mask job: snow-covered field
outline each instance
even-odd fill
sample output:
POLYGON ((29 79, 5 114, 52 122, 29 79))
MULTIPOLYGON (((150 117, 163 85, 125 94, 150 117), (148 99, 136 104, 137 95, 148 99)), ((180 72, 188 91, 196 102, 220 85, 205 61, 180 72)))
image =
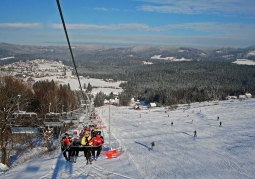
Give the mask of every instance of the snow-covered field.
MULTIPOLYGON (((44 77, 38 77, 40 78, 33 77, 34 81, 49 80, 49 81, 53 80, 63 85, 66 84, 70 84, 70 88, 73 90, 79 90, 80 88, 79 82, 76 76, 77 75, 73 76, 71 71, 72 67, 68 66, 66 66, 67 71, 66 72, 66 78, 61 78, 63 73, 59 71, 59 67, 63 67, 64 66, 61 61, 59 62, 54 61, 50 61, 43 59, 38 59, 31 61, 38 64, 35 71, 40 70, 40 73, 44 73, 42 71, 48 75, 44 77)), ((122 92, 122 88, 119 87, 120 83, 123 83, 123 81, 112 82, 108 82, 101 79, 89 78, 83 77, 81 76, 79 77, 82 88, 83 88, 85 83, 86 87, 89 83, 93 86, 92 94, 96 94, 101 91, 108 95, 112 92, 115 94, 122 92)), ((14 70, 13 76, 15 74, 22 69, 22 71, 26 71, 26 68, 30 65, 25 62, 16 62, 10 65, 16 66, 15 67, 17 71, 14 70)), ((10 66, 8 65, 4 65, 3 68, 7 68, 10 66)), ((13 58, 11 57, 7 57, 4 59, 13 58)), ((26 80, 30 77, 28 76, 27 76, 25 80, 26 80)))
MULTIPOLYGON (((112 92, 117 94, 120 92, 122 92, 122 88, 119 87, 120 83, 122 83, 122 81, 114 82, 110 83, 110 82, 103 81, 102 79, 98 79, 90 78, 89 79, 85 78, 80 78, 80 81, 82 88, 84 84, 88 85, 89 82, 93 87, 92 94, 95 94, 101 91, 108 95, 112 92)), ((49 80, 49 81, 53 80, 59 83, 60 84, 67 84, 69 83, 72 90, 79 90, 79 83, 77 79, 78 78, 72 79, 69 77, 72 76, 70 71, 68 71, 66 77, 67 75, 67 79, 57 79, 57 76, 50 76, 39 78, 35 78, 34 77, 35 81, 45 80, 49 80)))
POLYGON ((174 57, 161 57, 161 55, 155 55, 150 58, 152 59, 158 59, 163 60, 178 61, 191 61, 191 59, 186 59, 184 58, 178 59, 174 57))
POLYGON ((12 56, 10 57, 0 58, 0 60, 6 60, 11 59, 16 57, 12 56))
POLYGON ((136 179, 145 178, 151 179, 166 178, 203 178, 232 179, 236 178, 245 179, 254 179, 255 173, 255 130, 254 126, 255 122, 255 99, 249 99, 241 101, 220 101, 219 103, 211 102, 197 103, 191 104, 190 109, 186 106, 182 106, 173 111, 163 108, 158 108, 147 110, 134 110, 129 107, 104 106, 97 109, 99 116, 107 128, 102 131, 107 144, 109 141, 109 112, 110 110, 111 132, 111 145, 114 147, 121 146, 124 151, 118 158, 108 159, 104 156, 100 156, 98 161, 94 161, 92 165, 86 165, 84 156, 81 151, 76 163, 70 163, 65 161, 60 150, 56 151, 54 155, 43 155, 22 163, 15 163, 19 165, 4 172, 0 172, 0 178, 4 178, 8 179, 17 178, 21 179, 34 178, 48 179, 53 178, 66 178, 70 179, 87 178, 108 178, 113 179, 132 178, 136 179), (156 142, 153 150, 148 150, 152 141, 156 142), (195 129, 197 132, 197 137, 192 137, 195 129), (223 126, 218 126, 221 120, 223 126))
POLYGON ((241 65, 255 65, 255 62, 251 60, 245 59, 238 59, 232 63, 235 63, 241 65))

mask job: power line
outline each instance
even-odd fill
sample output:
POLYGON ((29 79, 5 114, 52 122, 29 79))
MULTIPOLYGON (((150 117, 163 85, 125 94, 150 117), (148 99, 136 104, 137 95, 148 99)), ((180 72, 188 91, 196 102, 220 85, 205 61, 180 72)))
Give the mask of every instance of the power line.
MULTIPOLYGON (((58 7, 61 18, 61 19, 65 33, 65 34, 68 44, 72 59, 76 73, 76 74, 79 84, 82 95, 85 101, 85 97, 84 94, 82 90, 80 79, 78 74, 75 62, 73 55, 72 49, 70 43, 67 31, 65 24, 64 18, 62 12, 61 7, 59 1, 60 0, 56 0, 58 7)), ((90 101, 88 95, 85 93, 88 100, 90 101)))

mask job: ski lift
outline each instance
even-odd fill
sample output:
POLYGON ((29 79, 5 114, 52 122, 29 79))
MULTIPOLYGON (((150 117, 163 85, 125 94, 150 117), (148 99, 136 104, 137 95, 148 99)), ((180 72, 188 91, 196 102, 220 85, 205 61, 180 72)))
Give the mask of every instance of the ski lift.
POLYGON ((10 122, 9 126, 12 134, 35 134, 39 133, 38 125, 40 124, 40 121, 37 116, 37 113, 31 112, 22 111, 18 111, 13 113, 11 118, 10 119, 9 118, 10 122))
MULTIPOLYGON (((111 143, 111 138, 110 123, 110 104, 109 107, 109 144, 108 146, 104 146, 102 150, 102 155, 107 156, 105 157, 109 159, 116 158, 122 154, 123 152, 122 147, 116 148, 112 148, 111 143)), ((101 126, 101 123, 100 124, 101 126)))
POLYGON ((11 128, 11 133, 14 134, 37 134, 39 133, 38 128, 34 127, 11 127, 10 130, 11 128))

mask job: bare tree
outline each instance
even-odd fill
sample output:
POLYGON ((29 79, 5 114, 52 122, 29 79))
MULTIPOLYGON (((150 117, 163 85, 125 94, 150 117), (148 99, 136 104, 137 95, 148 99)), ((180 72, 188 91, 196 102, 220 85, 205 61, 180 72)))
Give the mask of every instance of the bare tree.
POLYGON ((8 147, 11 147, 13 139, 11 133, 10 129, 11 123, 11 117, 14 112, 17 112, 24 107, 26 107, 29 100, 29 99, 33 97, 33 94, 31 89, 21 80, 11 76, 0 76, 0 135, 0 144, 2 156, 2 160, 1 162, 8 165, 8 157, 7 153, 8 147))

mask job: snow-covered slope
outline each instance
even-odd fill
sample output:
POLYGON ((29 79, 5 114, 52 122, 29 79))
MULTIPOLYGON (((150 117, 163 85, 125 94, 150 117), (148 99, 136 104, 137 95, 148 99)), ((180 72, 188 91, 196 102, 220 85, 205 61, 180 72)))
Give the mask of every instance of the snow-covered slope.
MULTIPOLYGON (((255 115, 254 111, 255 103, 255 99, 249 99, 242 101, 220 101, 219 103, 211 102, 199 103, 191 104, 190 108, 184 106, 177 108, 174 112, 164 108, 159 108, 144 110, 134 110, 128 107, 120 107, 110 106, 111 134, 111 145, 114 147, 121 146, 124 151, 118 158, 106 159, 103 155, 91 165, 86 165, 83 153, 80 153, 77 163, 69 163, 65 161, 61 154, 60 150, 56 151, 54 155, 48 156, 45 155, 20 164, 10 170, 0 173, 0 178, 17 178, 21 179, 26 178, 39 178, 43 179, 54 178, 66 178, 70 179, 85 178, 149 178, 215 178, 230 179, 234 178, 251 179, 255 177, 255 131, 254 127, 255 121, 255 115), (151 141, 155 141, 155 146, 153 150, 149 150, 151 141), (195 129, 197 132, 197 137, 192 137, 195 129), (221 120, 223 126, 218 126, 221 120)), ((109 142, 109 106, 105 106, 97 109, 99 115, 106 127, 103 132, 107 144, 109 142)))

